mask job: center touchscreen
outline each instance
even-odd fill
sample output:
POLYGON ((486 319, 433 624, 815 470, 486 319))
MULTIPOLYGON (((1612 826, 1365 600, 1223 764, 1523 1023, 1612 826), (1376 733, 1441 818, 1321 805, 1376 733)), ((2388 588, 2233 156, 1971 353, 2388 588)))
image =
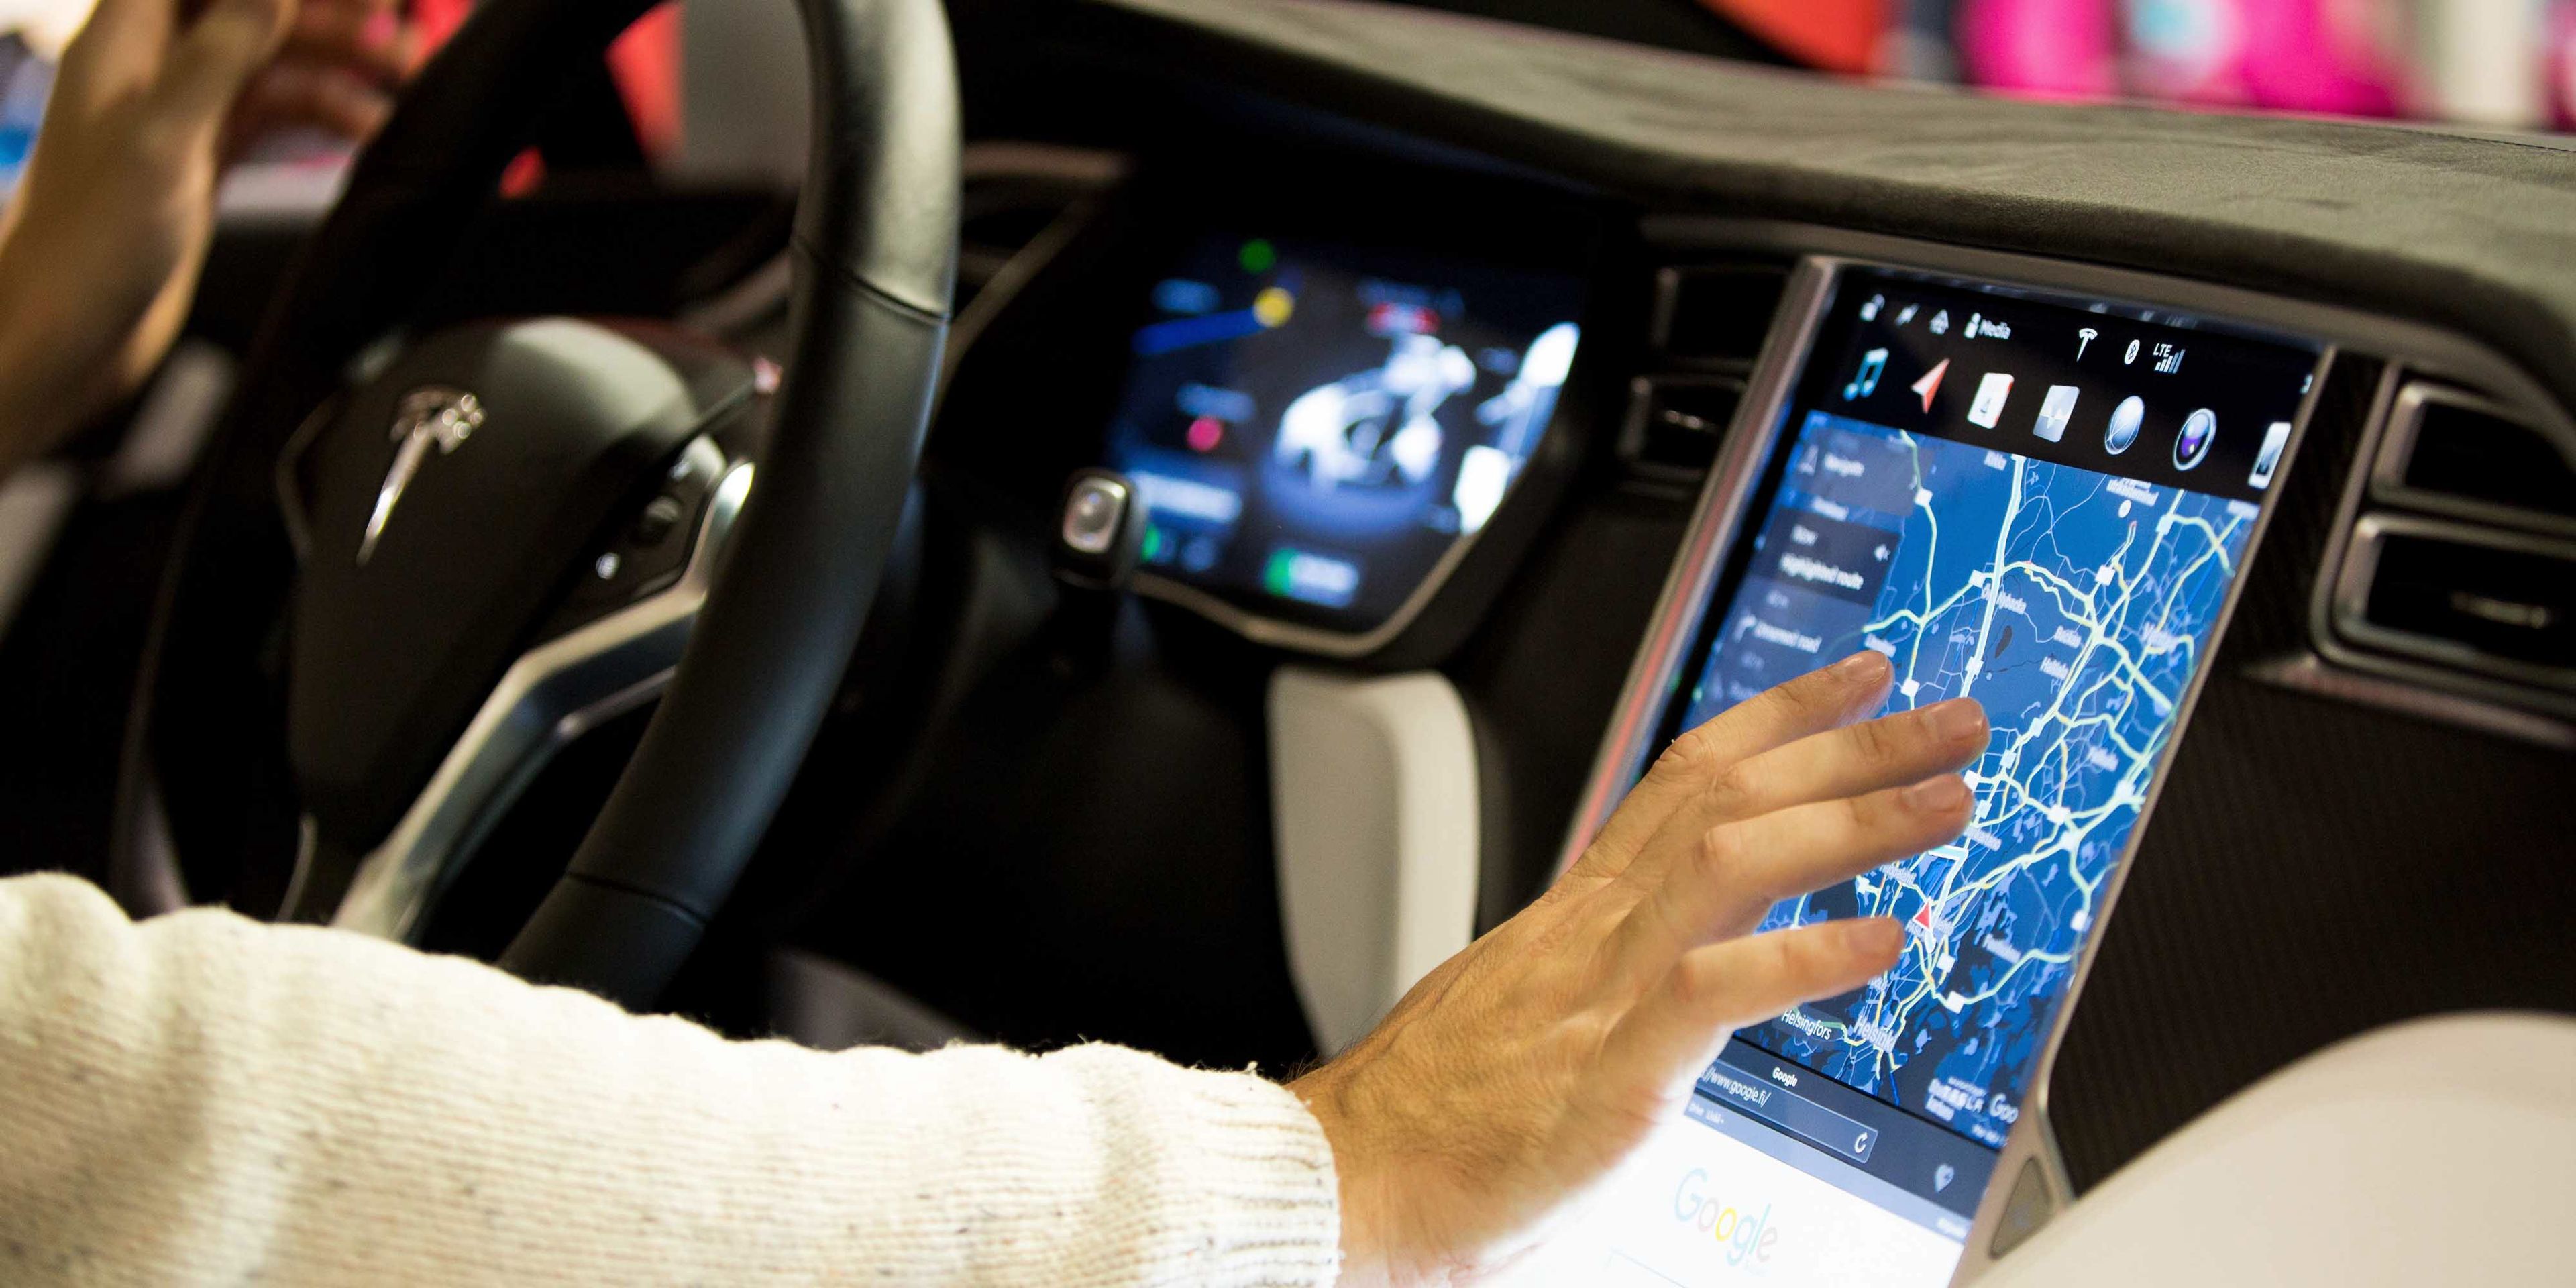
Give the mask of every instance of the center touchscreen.
POLYGON ((1668 698, 1655 746, 1766 688, 1865 647, 1895 663, 1891 712, 1973 695, 1988 709, 1993 741, 1968 775, 1977 803, 1961 840, 1772 909, 1765 930, 1855 916, 1892 916, 1911 932, 1897 968, 1858 991, 1795 1008, 1734 1035, 1680 1114, 1609 1187, 1587 1221, 1530 1267, 1525 1282, 1718 1285, 1748 1274, 1779 1284, 1939 1285, 1949 1282, 2125 855, 2321 359, 2315 345, 2140 308, 1876 270, 1845 270, 1782 414, 1754 507, 1668 698))

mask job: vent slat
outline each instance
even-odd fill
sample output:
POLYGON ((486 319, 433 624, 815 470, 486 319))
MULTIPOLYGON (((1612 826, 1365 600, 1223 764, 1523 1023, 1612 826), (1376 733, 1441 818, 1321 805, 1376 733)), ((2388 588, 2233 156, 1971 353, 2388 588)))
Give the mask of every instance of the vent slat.
POLYGON ((2402 389, 2392 410, 2383 456, 2373 476, 2374 494, 2387 503, 2547 528, 2576 525, 2576 437, 2565 441, 2488 399, 2443 384, 2417 380, 2402 389))
POLYGON ((2359 642, 2510 681, 2560 689, 2576 688, 2576 545, 2445 522, 2378 513, 2357 524, 2338 606, 2338 627, 2359 642))
POLYGON ((1619 446, 1621 456, 1633 466, 1648 471, 1678 476, 1702 474, 1712 464, 1745 391, 1743 380, 1724 376, 1644 378, 1633 381, 1630 412, 1619 446))

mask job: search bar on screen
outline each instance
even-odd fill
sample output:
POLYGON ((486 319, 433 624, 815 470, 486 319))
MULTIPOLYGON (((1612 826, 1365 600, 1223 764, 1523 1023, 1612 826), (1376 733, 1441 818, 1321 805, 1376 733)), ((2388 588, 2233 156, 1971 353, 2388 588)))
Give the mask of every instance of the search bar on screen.
POLYGON ((1754 1081, 1727 1064, 1712 1064, 1701 1075, 1696 1088, 1699 1095, 1811 1142, 1833 1154, 1857 1162, 1866 1162, 1879 1139, 1876 1129, 1779 1086, 1754 1081))

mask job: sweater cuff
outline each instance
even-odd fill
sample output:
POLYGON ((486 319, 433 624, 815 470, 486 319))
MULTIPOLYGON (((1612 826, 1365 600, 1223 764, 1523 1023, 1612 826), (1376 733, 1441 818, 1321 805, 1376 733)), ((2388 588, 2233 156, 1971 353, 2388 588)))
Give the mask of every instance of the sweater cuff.
POLYGON ((1197 1256, 1188 1281, 1238 1288, 1322 1288, 1335 1282, 1341 1261, 1337 1181, 1329 1143, 1316 1119, 1287 1088, 1250 1074, 1190 1070, 1113 1046, 1083 1046, 1046 1057, 1073 1065, 1088 1079, 1125 1084, 1126 1095, 1104 1098, 1143 1118, 1125 1139, 1166 1142, 1168 1152, 1152 1166, 1171 1181, 1195 1229, 1188 1234, 1197 1256))

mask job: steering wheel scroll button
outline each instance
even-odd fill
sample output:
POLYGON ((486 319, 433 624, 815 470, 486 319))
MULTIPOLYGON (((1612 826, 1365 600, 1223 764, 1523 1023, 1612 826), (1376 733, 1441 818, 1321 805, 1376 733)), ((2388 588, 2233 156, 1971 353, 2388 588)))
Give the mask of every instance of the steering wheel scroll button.
POLYGON ((539 639, 552 639, 668 588, 680 578, 694 548, 713 485, 728 465, 720 449, 702 436, 683 449, 658 492, 625 519, 611 522, 607 543, 594 550, 539 633, 539 639))
POLYGON ((675 496, 666 494, 656 497, 646 505, 637 518, 630 533, 630 539, 635 545, 647 547, 659 546, 676 530, 687 512, 683 502, 675 496))

